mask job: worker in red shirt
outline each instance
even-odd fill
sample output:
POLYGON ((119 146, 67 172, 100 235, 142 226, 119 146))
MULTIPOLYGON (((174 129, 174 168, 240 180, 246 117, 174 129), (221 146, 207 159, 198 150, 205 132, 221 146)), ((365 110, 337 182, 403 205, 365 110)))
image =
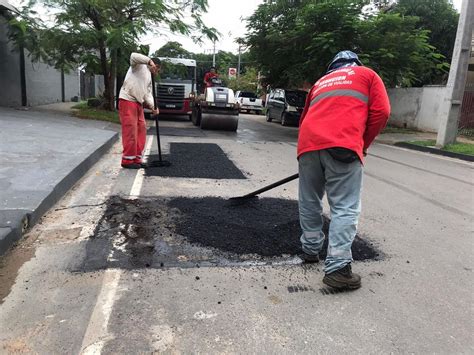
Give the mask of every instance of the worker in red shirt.
POLYGON ((339 52, 330 64, 327 73, 314 84, 307 97, 306 104, 300 120, 298 143, 299 179, 299 210, 301 227, 302 258, 305 262, 319 262, 318 255, 322 248, 325 236, 322 231, 323 221, 322 214, 323 206, 322 199, 326 192, 332 218, 329 230, 327 256, 325 263, 323 282, 329 286, 340 289, 357 289, 362 285, 360 276, 352 272, 351 264, 352 258, 351 247, 355 236, 361 208, 361 193, 364 156, 375 138, 385 126, 390 114, 390 104, 385 87, 380 77, 372 70, 363 66, 356 54, 350 51, 339 52))
POLYGON ((211 79, 219 76, 216 71, 216 69, 213 65, 213 67, 211 67, 209 72, 206 73, 203 80, 206 88, 212 86, 211 79))

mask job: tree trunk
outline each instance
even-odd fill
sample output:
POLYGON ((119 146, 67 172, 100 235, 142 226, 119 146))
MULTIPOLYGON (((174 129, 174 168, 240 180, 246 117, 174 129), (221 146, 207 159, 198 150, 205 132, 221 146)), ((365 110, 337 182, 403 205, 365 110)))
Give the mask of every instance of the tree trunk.
POLYGON ((111 91, 113 93, 113 86, 110 85, 110 77, 111 75, 107 61, 107 57, 105 43, 104 39, 99 39, 99 47, 100 61, 102 72, 104 79, 104 96, 105 102, 103 103, 103 107, 108 110, 112 110, 113 108, 113 102, 112 105, 112 109, 111 108, 110 101, 111 91))
POLYGON ((115 98, 114 91, 115 85, 115 80, 117 73, 117 49, 111 49, 110 58, 110 71, 108 79, 109 83, 109 90, 108 103, 107 101, 108 106, 107 109, 111 111, 115 110, 115 98))

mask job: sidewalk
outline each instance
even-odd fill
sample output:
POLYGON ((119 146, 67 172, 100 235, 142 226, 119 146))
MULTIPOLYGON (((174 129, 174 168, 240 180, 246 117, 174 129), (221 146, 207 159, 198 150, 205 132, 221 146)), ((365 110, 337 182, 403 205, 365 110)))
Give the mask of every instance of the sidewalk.
POLYGON ((69 190, 110 147, 117 140, 118 136, 111 123, 76 119, 67 114, 70 109, 61 104, 60 109, 56 110, 55 104, 23 111, 0 107, 0 256, 31 226, 69 190))
MULTIPOLYGON (((429 132, 415 132, 413 133, 388 133, 380 134, 376 139, 377 142, 380 143, 393 145, 397 143, 404 142, 416 141, 425 140, 437 140, 437 134, 429 132)), ((457 137, 457 141, 461 143, 469 143, 473 144, 473 141, 463 137, 457 137)))

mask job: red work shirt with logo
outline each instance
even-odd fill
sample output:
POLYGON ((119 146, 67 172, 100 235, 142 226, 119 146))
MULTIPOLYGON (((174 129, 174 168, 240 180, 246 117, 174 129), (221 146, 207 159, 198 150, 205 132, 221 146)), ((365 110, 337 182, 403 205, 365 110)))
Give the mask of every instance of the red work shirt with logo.
POLYGON ((211 84, 210 80, 214 77, 218 77, 218 75, 217 73, 207 72, 204 77, 204 81, 206 85, 206 87, 210 87, 211 85, 211 84))
POLYGON ((364 150, 368 148, 387 123, 390 113, 390 105, 388 95, 382 80, 373 70, 362 66, 340 68, 326 75, 317 81, 308 94, 304 110, 301 116, 298 143, 298 157, 307 152, 335 147, 341 147, 350 149, 357 153, 362 163, 364 150))

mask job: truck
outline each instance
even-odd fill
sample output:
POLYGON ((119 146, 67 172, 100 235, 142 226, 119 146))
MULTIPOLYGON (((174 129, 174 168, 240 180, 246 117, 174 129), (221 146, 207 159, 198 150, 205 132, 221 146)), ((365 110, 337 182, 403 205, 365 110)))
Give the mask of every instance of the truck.
POLYGON ((194 101, 196 93, 196 61, 192 59, 179 58, 159 57, 161 61, 161 70, 156 81, 156 97, 160 114, 171 115, 187 115, 191 120, 192 110, 192 105, 194 101))
POLYGON ((235 95, 236 100, 239 105, 239 112, 246 111, 248 112, 253 111, 257 114, 262 114, 263 110, 263 103, 261 99, 259 99, 255 93, 246 91, 237 91, 235 95))

